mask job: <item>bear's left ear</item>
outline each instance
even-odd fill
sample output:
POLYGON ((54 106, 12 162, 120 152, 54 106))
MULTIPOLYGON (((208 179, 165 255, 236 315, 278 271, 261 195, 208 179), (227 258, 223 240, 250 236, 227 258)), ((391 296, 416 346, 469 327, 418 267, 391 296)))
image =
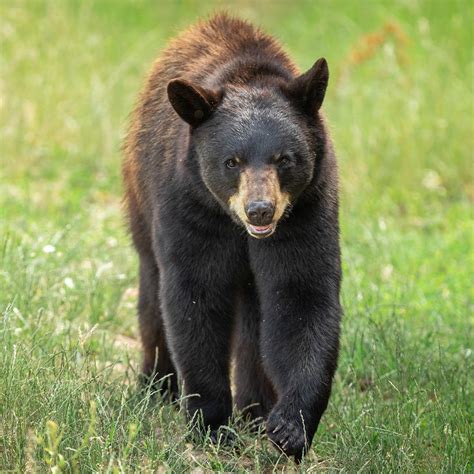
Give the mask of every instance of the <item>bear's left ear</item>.
POLYGON ((329 71, 327 62, 325 58, 320 58, 315 63, 308 71, 294 79, 287 86, 286 91, 289 97, 300 105, 306 114, 315 117, 323 102, 329 78, 329 71))
POLYGON ((180 117, 192 126, 196 127, 208 119, 219 104, 222 98, 222 92, 207 89, 190 83, 182 79, 176 79, 169 82, 167 88, 168 98, 174 109, 180 117))

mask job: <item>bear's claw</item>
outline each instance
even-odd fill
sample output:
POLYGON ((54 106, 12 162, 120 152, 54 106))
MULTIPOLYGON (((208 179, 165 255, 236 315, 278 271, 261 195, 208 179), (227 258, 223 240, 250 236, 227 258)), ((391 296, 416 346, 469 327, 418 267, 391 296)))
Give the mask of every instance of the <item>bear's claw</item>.
POLYGON ((289 418, 279 410, 275 413, 272 413, 268 419, 266 429, 269 439, 282 451, 288 456, 294 456, 296 461, 299 462, 307 446, 307 442, 302 421, 289 418))

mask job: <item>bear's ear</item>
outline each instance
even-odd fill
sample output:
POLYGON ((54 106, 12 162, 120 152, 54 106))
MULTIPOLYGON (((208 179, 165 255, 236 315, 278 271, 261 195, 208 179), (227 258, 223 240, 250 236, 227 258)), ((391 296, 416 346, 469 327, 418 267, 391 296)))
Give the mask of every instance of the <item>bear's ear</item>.
POLYGON ((310 116, 315 117, 323 102, 328 82, 329 76, 328 64, 325 58, 320 58, 315 63, 308 71, 292 80, 288 86, 286 91, 289 97, 294 101, 310 116))
POLYGON ((207 89, 190 83, 182 79, 176 79, 169 82, 167 88, 168 99, 176 112, 180 117, 192 126, 196 127, 208 119, 219 104, 222 98, 222 92, 207 89))

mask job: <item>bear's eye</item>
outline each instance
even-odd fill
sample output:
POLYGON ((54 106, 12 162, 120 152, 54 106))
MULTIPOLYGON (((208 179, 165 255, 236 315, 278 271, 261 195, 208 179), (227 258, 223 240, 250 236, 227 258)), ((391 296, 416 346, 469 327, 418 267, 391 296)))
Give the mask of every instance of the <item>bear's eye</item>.
POLYGON ((237 160, 235 159, 227 159, 229 160, 225 161, 225 166, 230 169, 235 168, 237 165, 237 160))
POLYGON ((280 167, 284 167, 290 165, 291 163, 292 162, 290 157, 286 155, 282 155, 278 157, 276 161, 277 161, 277 165, 280 167))

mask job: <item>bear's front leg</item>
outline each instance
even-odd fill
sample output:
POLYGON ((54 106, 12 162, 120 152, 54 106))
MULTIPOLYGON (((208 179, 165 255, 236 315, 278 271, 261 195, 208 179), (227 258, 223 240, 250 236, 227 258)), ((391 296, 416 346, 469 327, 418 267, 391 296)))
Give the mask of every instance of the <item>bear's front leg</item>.
POLYGON ((309 447, 316 431, 321 417, 327 406, 338 355, 340 314, 339 295, 340 274, 338 241, 325 239, 323 246, 316 233, 299 234, 295 241, 283 238, 253 243, 251 253, 253 266, 260 292, 263 317, 261 328, 261 350, 264 367, 277 391, 278 401, 270 413, 266 426, 267 436, 284 452, 298 461, 309 447))
POLYGON ((229 377, 231 334, 234 316, 236 262, 240 259, 232 251, 232 243, 224 237, 212 239, 207 235, 201 238, 197 232, 189 239, 189 232, 183 231, 174 234, 173 239, 162 238, 158 254, 160 263, 161 279, 160 294, 168 344, 181 381, 184 382, 188 418, 200 432, 211 429, 211 438, 217 439, 217 432, 220 426, 228 424, 232 411, 232 401, 229 377))

